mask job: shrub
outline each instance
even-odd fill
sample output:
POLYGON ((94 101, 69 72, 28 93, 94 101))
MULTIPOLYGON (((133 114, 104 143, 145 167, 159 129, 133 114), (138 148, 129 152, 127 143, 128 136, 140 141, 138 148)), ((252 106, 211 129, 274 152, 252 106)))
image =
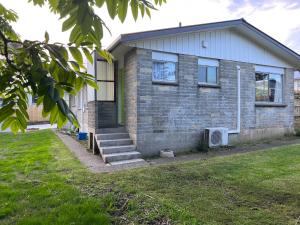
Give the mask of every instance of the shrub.
POLYGON ((295 129, 295 135, 300 137, 300 129, 295 129))
POLYGON ((197 146, 196 145, 196 150, 200 152, 208 152, 209 148, 208 144, 203 141, 204 140, 199 140, 197 146))

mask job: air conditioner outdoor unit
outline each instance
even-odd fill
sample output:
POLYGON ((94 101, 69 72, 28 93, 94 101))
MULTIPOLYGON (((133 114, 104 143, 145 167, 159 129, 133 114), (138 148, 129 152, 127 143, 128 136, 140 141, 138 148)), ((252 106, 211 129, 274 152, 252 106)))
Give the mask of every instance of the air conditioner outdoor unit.
POLYGON ((204 134, 204 140, 209 147, 214 147, 228 145, 228 130, 227 128, 219 127, 217 128, 206 128, 204 134))

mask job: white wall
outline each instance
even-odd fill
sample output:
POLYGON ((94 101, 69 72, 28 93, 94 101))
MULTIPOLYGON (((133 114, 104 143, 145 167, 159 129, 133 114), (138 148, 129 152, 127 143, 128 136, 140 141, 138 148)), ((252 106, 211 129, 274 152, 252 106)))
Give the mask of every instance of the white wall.
POLYGON ((282 67, 292 67, 286 62, 265 49, 263 47, 233 30, 229 29, 221 29, 223 30, 204 31, 163 37, 159 38, 147 39, 135 42, 131 42, 127 45, 134 47, 149 49, 160 51, 182 54, 194 55, 202 57, 221 59, 245 62, 263 65, 282 67))
MULTIPOLYGON (((96 100, 95 99, 95 89, 89 86, 87 86, 87 100, 88 102, 96 100)), ((90 62, 87 62, 87 73, 92 75, 95 76, 95 68, 94 66, 95 60, 94 58, 93 63, 92 65, 90 62)))

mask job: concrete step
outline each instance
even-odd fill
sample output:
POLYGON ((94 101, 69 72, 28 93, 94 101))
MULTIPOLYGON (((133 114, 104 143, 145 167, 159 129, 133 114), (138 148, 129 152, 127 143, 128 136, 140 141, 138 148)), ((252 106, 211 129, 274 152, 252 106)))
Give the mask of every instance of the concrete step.
POLYGON ((97 129, 96 133, 98 134, 102 134, 115 133, 125 133, 127 132, 125 128, 123 127, 118 127, 116 128, 105 128, 97 129))
POLYGON ((117 161, 109 163, 112 166, 129 166, 133 165, 135 166, 144 165, 148 165, 148 164, 144 159, 138 158, 139 159, 135 159, 127 160, 117 161))
POLYGON ((98 141, 98 145, 100 148, 104 147, 113 146, 117 146, 132 145, 133 143, 133 141, 132 140, 128 138, 129 139, 122 139, 106 140, 100 140, 98 141))
POLYGON ((118 161, 127 160, 136 159, 141 157, 141 153, 136 151, 132 151, 130 152, 117 153, 107 154, 103 154, 102 157, 105 163, 109 163, 118 161))
POLYGON ((128 133, 108 133, 106 134, 97 134, 96 136, 96 140, 106 140, 121 139, 126 139, 130 138, 128 133))
POLYGON ((117 153, 128 152, 135 151, 136 150, 136 146, 134 145, 125 145, 123 146, 115 146, 105 147, 101 147, 100 150, 101 154, 108 154, 117 153))

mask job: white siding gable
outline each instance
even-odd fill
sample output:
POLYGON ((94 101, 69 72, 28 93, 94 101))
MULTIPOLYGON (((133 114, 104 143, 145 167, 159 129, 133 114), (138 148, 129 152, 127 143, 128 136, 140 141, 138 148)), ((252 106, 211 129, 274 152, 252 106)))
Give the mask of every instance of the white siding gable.
POLYGON ((197 32, 157 38, 147 39, 140 41, 135 41, 127 43, 129 46, 173 53, 193 55, 201 57, 230 60, 263 65, 282 67, 293 67, 274 54, 273 54, 262 46, 239 33, 231 29, 224 29, 222 30, 214 30, 197 32))

